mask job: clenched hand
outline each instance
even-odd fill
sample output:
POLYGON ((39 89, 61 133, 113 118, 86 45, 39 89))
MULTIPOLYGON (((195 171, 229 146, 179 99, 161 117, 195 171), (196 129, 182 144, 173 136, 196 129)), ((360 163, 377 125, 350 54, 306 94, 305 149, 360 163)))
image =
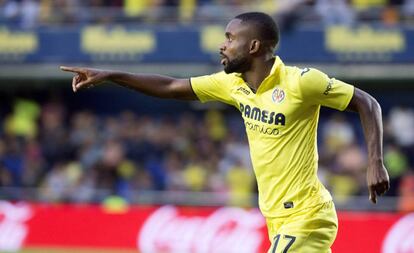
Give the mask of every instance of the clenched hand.
POLYGON ((375 205, 377 201, 377 196, 380 196, 384 194, 389 190, 390 186, 389 177, 386 169, 383 164, 375 166, 371 166, 368 168, 367 175, 367 181, 369 192, 369 198, 375 205))

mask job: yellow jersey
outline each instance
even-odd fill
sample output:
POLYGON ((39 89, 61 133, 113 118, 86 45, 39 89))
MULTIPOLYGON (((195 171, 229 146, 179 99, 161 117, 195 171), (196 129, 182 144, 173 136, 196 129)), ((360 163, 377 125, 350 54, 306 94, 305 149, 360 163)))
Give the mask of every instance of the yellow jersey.
POLYGON ((317 128, 320 105, 342 110, 346 109, 353 95, 354 87, 341 81, 329 77, 325 74, 315 69, 293 67, 284 65, 280 58, 276 57, 270 73, 263 81, 255 94, 248 86, 238 73, 227 74, 222 72, 190 79, 192 87, 196 95, 201 102, 214 101, 221 101, 234 106, 238 108, 243 118, 248 139, 253 167, 257 180, 259 196, 259 207, 265 217, 283 217, 304 209, 332 200, 331 196, 317 177, 318 160, 317 145, 317 128))

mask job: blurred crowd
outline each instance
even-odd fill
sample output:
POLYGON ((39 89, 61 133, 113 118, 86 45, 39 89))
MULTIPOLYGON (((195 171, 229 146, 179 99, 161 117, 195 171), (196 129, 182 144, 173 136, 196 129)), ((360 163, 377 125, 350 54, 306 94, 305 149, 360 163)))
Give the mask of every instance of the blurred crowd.
POLYGON ((379 22, 389 25, 395 25, 403 22, 414 23, 414 0, 88 0, 84 1, 76 0, 0 0, 0 22, 6 24, 27 29, 45 26, 91 24, 106 24, 134 22, 156 23, 160 22, 174 24, 180 23, 215 22, 222 24, 238 13, 255 10, 267 12, 275 17, 283 27, 290 28, 296 24, 302 22, 307 24, 314 23, 325 25, 340 24, 352 25, 356 23, 368 21, 373 22, 379 22))
MULTIPOLYGON (((224 110, 184 111, 173 115, 165 113, 149 116, 126 110, 116 115, 100 115, 89 110, 69 112, 62 101, 55 99, 41 104, 31 99, 16 99, 12 109, 6 112, 1 120, 2 125, 0 137, 0 194, 2 198, 19 199, 26 198, 16 189, 37 188, 40 200, 79 202, 90 201, 99 202, 110 196, 118 196, 127 201, 134 202, 136 195, 145 192, 212 192, 225 197, 230 204, 253 205, 254 201, 245 201, 255 195, 257 189, 250 159, 248 146, 241 117, 237 112, 224 110)), ((319 128, 319 150, 320 156, 319 177, 338 201, 346 202, 352 196, 367 196, 366 177, 367 159, 361 127, 351 113, 333 112, 322 116, 319 128)), ((398 196, 398 210, 414 210, 414 111, 413 107, 397 106, 384 115, 384 158, 393 184, 388 196, 398 196)))

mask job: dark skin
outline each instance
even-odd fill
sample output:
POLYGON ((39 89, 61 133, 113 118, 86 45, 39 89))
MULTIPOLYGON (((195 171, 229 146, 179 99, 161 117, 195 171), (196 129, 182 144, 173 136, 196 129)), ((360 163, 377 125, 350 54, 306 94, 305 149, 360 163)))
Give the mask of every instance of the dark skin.
MULTIPOLYGON (((238 19, 232 19, 227 26, 225 33, 226 39, 220 48, 221 62, 226 72, 238 72, 253 91, 257 91, 265 78, 269 75, 274 62, 274 46, 267 41, 260 40, 253 26, 242 22, 238 19)), ((192 89, 189 79, 180 79, 159 75, 135 74, 117 71, 61 66, 61 70, 75 73, 72 82, 73 91, 76 92, 80 89, 93 87, 105 81, 110 81, 148 95, 163 98, 171 98, 183 100, 198 100, 192 89)), ((354 94, 348 106, 347 110, 359 113, 368 149, 367 183, 369 191, 369 198, 373 203, 377 203, 377 197, 389 191, 389 177, 383 162, 382 138, 383 134, 381 109, 377 101, 371 96, 362 90, 355 88, 354 94)))
POLYGON ((353 96, 347 108, 347 110, 359 113, 363 129, 368 151, 367 183, 369 192, 369 198, 373 203, 377 203, 377 197, 386 193, 390 187, 389 177, 383 162, 383 136, 382 119, 381 108, 377 101, 369 94, 357 88, 355 88, 353 96))
POLYGON ((220 54, 222 55, 222 63, 226 69, 226 64, 235 59, 244 59, 248 62, 247 67, 241 66, 241 71, 236 71, 242 73, 242 77, 253 91, 257 91, 262 82, 270 72, 274 62, 274 48, 269 46, 264 42, 261 41, 255 31, 254 26, 247 24, 242 24, 240 19, 234 19, 227 25, 225 33, 226 39, 220 48, 220 54), (224 62, 223 60, 224 55, 224 62))

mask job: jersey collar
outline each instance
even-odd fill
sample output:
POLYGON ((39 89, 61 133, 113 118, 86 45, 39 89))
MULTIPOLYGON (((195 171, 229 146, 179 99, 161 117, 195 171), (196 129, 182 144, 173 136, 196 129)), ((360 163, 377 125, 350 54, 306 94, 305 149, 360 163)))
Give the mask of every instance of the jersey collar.
POLYGON ((274 88, 274 86, 280 84, 281 80, 281 76, 283 72, 284 64, 281 59, 277 56, 275 56, 275 58, 274 63, 270 72, 268 76, 264 79, 257 92, 257 93, 262 92, 264 92, 270 89, 274 88))
POLYGON ((276 55, 275 60, 270 73, 269 76, 275 76, 279 77, 280 80, 280 75, 282 71, 281 70, 284 66, 284 64, 278 55, 277 57, 276 55))
MULTIPOLYGON (((279 56, 275 56, 274 59, 274 63, 269 74, 263 81, 256 93, 260 93, 265 91, 274 87, 275 83, 276 81, 276 85, 280 83, 281 78, 281 74, 283 73, 284 64, 280 58, 279 56), (273 79, 272 82, 269 82, 269 79, 273 79)), ((245 84, 245 81, 241 78, 242 74, 240 73, 235 73, 235 74, 239 79, 241 83, 245 84)))

